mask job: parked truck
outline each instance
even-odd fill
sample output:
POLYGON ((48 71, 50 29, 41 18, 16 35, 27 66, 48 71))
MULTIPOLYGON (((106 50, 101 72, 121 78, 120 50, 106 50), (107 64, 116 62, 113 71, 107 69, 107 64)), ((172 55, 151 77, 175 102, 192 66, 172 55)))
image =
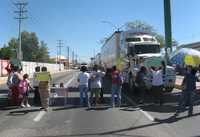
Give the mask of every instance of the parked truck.
MULTIPOLYGON (((140 66, 144 65, 147 67, 151 67, 145 64, 147 62, 152 62, 152 60, 159 61, 164 61, 164 58, 162 56, 160 50, 161 52, 160 44, 155 37, 149 34, 141 32, 121 31, 116 31, 108 38, 104 44, 101 49, 101 65, 105 68, 111 68, 115 65, 122 73, 125 79, 125 81, 131 88, 135 86, 135 78, 140 66)), ((167 92, 171 92, 175 86, 175 79, 176 77, 174 68, 170 66, 166 66, 164 78, 164 90, 167 92)), ((149 71, 146 78, 146 84, 149 90, 150 90, 152 86, 151 83, 152 79, 152 75, 150 71, 149 71)))

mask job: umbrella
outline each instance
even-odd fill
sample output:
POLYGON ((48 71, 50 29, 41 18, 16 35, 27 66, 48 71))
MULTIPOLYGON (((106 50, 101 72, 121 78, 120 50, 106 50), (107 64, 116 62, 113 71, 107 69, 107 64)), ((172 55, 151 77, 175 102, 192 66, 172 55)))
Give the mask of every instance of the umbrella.
POLYGON ((187 48, 183 48, 173 53, 170 57, 170 61, 172 64, 179 65, 183 66, 184 64, 188 65, 197 66, 199 63, 200 65, 200 52, 196 50, 187 48))
POLYGON ((14 58, 10 60, 10 64, 12 64, 14 66, 19 67, 17 68, 22 69, 22 64, 20 60, 14 58))
POLYGON ((200 63, 200 58, 198 56, 194 56, 189 55, 185 56, 185 57, 184 61, 186 65, 190 65, 194 67, 198 66, 200 63))

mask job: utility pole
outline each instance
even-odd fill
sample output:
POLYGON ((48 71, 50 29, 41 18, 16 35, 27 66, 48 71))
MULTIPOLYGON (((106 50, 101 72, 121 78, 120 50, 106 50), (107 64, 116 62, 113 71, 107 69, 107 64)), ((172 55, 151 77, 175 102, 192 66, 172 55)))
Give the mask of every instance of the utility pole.
POLYGON ((28 4, 27 2, 21 2, 23 1, 19 2, 21 1, 18 2, 13 4, 17 7, 18 10, 14 11, 14 13, 18 14, 18 16, 14 18, 17 19, 19 22, 19 37, 18 35, 19 44, 18 48, 17 57, 19 60, 23 60, 23 56, 21 44, 21 26, 22 20, 24 20, 28 18, 28 17, 23 14, 28 12, 27 11, 25 8, 28 4))
POLYGON ((74 51, 72 51, 72 63, 74 67, 74 51))
POLYGON ((78 62, 77 58, 78 60, 78 55, 76 53, 76 60, 75 58, 76 64, 76 66, 78 62))
POLYGON ((63 46, 62 47, 63 43, 63 40, 58 40, 58 47, 57 45, 59 52, 59 57, 58 55, 59 63, 59 71, 61 71, 61 49, 63 46))
POLYGON ((68 65, 68 70, 70 67, 70 52, 69 54, 70 50, 68 45, 67 48, 67 53, 68 65))
POLYGON ((169 48, 171 53, 172 51, 172 36, 171 21, 171 6, 170 1, 172 0, 164 0, 164 12, 165 28, 165 55, 167 60, 166 62, 170 61, 169 60, 169 54, 168 56, 169 52, 168 54, 169 51, 168 50, 169 48))

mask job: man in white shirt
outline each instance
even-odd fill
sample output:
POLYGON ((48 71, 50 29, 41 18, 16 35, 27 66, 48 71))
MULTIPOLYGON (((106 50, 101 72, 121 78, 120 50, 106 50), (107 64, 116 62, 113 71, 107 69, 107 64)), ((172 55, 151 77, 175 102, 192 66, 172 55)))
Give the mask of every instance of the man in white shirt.
POLYGON ((152 75, 152 91, 154 94, 155 100, 153 101, 157 102, 158 99, 160 105, 164 104, 163 103, 163 72, 161 67, 159 68, 153 68, 151 69, 152 75))
POLYGON ((87 71, 87 67, 86 66, 82 66, 81 69, 82 72, 79 74, 78 79, 79 84, 80 96, 80 105, 83 106, 84 106, 84 96, 85 98, 85 102, 88 103, 86 104, 89 108, 90 106, 88 95, 88 81, 90 77, 90 75, 85 71, 87 71))

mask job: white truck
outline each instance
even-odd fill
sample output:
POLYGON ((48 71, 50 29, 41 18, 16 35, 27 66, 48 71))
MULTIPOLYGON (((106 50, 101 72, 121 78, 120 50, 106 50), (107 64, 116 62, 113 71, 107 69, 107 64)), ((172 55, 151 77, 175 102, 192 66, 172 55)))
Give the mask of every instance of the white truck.
MULTIPOLYGON (((122 73, 125 78, 125 82, 129 84, 130 87, 134 86, 135 76, 141 65, 145 65, 144 63, 152 60, 156 58, 161 61, 162 56, 160 52, 160 44, 155 37, 145 33, 134 32, 128 31, 117 31, 113 33, 113 35, 108 38, 105 43, 102 47, 101 50, 101 65, 105 68, 111 68, 115 65, 122 73)), ((176 79, 174 67, 166 66, 166 72, 164 76, 164 88, 166 92, 171 92, 175 86, 175 77, 176 79)), ((151 85, 152 75, 149 71, 146 80, 146 84, 149 89, 151 89, 151 85)))

